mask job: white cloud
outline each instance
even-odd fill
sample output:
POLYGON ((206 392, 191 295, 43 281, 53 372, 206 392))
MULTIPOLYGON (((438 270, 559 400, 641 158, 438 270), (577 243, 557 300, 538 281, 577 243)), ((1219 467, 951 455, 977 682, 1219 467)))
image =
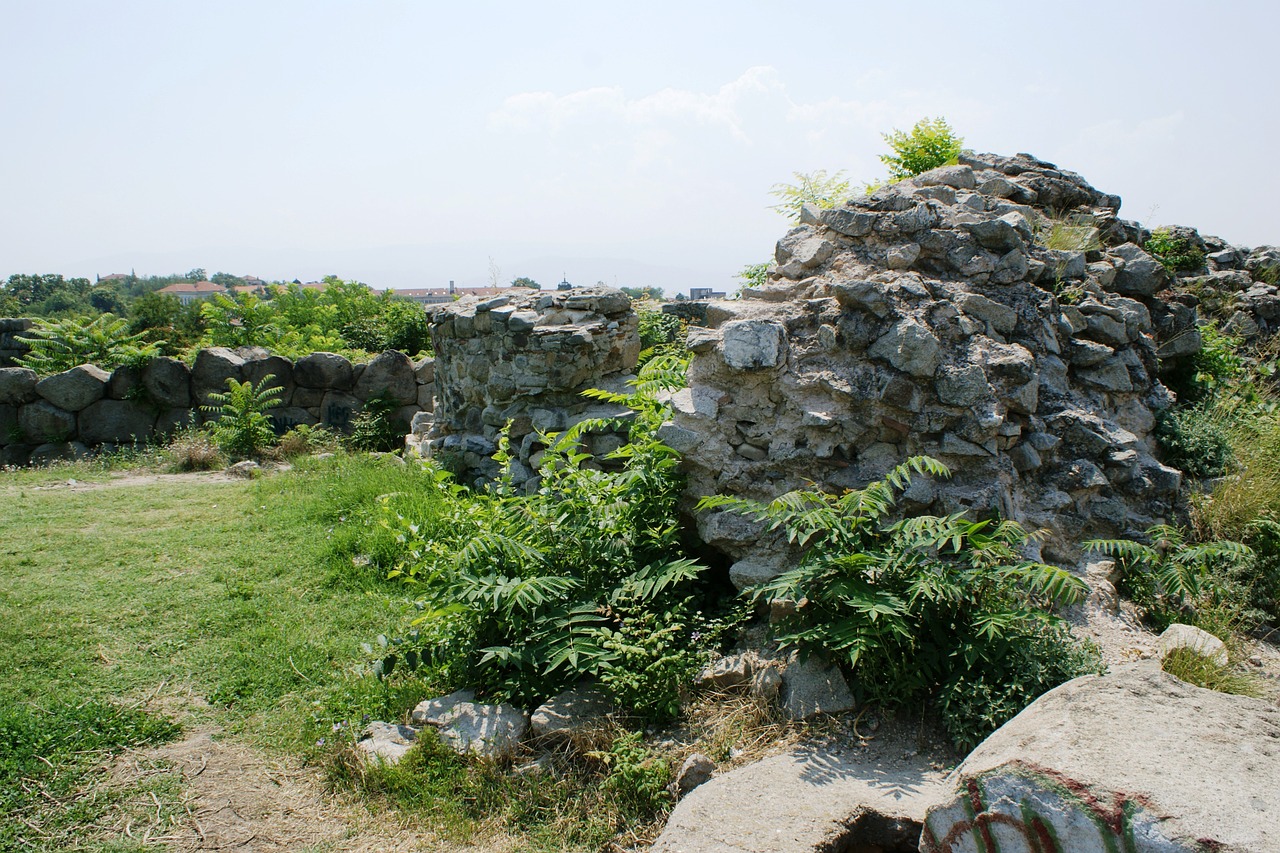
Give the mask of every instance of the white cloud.
POLYGON ((528 92, 509 96, 489 118, 491 127, 524 131, 547 130, 557 133, 572 124, 613 120, 631 127, 644 127, 690 121, 696 124, 721 127, 741 142, 751 142, 744 128, 744 108, 752 98, 759 96, 785 96, 785 89, 775 68, 767 66, 756 66, 748 69, 736 79, 711 92, 699 92, 686 89, 668 88, 637 98, 628 98, 622 87, 595 87, 560 95, 549 92, 528 92))

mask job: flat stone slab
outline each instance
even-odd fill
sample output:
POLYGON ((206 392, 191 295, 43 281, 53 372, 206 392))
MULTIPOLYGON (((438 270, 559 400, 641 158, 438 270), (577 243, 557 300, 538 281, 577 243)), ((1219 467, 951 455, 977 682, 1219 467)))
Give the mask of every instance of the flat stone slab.
POLYGON ((676 807, 651 853, 809 853, 813 851, 875 849, 871 844, 897 850, 902 843, 914 844, 928 808, 942 801, 951 792, 943 772, 931 769, 925 760, 887 757, 868 750, 866 754, 806 750, 774 756, 716 777, 694 789, 676 807))
POLYGON ((1280 851, 1280 709, 1262 700, 1224 694, 1191 686, 1163 672, 1155 660, 1115 667, 1109 675, 1077 678, 1045 694, 979 745, 958 768, 946 802, 930 810, 919 849, 925 853, 969 853, 997 849, 1005 853, 1124 851, 1135 853, 1280 851))
POLYGON ((422 702, 412 712, 413 723, 435 726, 441 741, 459 754, 473 754, 484 758, 497 759, 508 757, 515 751, 529 727, 529 714, 505 703, 499 705, 476 703, 473 691, 461 690, 449 695, 422 702))

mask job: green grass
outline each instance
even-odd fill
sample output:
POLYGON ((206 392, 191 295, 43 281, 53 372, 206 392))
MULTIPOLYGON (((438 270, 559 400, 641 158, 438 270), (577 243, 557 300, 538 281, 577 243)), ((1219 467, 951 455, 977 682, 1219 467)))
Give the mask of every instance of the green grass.
POLYGON ((1253 697, 1261 696, 1261 685, 1257 677, 1241 671, 1229 664, 1222 664, 1190 648, 1175 648, 1163 659, 1162 666, 1164 671, 1192 685, 1220 692, 1253 697))
MULTIPOLYGON (((38 487, 102 469, 70 466, 65 470, 0 474, 5 507, 0 516, 0 708, 0 757, 18 770, 0 776, 0 818, 10 807, 42 826, 73 827, 91 825, 95 812, 30 800, 21 783, 33 766, 51 790, 76 791, 110 752, 158 739, 168 724, 161 718, 123 710, 155 693, 188 691, 209 701, 209 707, 189 709, 190 719, 208 719, 256 745, 305 753, 336 723, 365 714, 399 713, 423 691, 420 684, 389 690, 353 671, 362 662, 359 644, 402 617, 406 607, 405 591, 357 569, 349 558, 333 554, 331 535, 358 521, 356 508, 381 493, 414 489, 422 473, 382 462, 340 456, 326 463, 305 463, 292 473, 250 482, 162 482, 78 490, 38 487), (87 707, 99 717, 134 721, 70 749, 76 761, 57 761, 63 747, 26 737, 35 720, 54 732, 77 726, 87 707)), ((99 809, 108 807, 103 797, 92 797, 99 809)))

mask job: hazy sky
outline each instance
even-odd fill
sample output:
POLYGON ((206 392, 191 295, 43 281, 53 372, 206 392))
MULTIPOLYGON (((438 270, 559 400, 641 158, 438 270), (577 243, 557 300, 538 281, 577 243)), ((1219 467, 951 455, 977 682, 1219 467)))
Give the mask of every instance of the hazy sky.
POLYGON ((698 284, 730 287, 740 266, 766 259, 788 223, 769 209, 768 188, 798 171, 846 169, 859 182, 882 177, 880 133, 944 115, 972 148, 1009 154, 1024 150, 1079 172, 1099 188, 1124 197, 1123 215, 1152 224, 1184 223, 1248 246, 1280 242, 1278 3, 1271 2, 894 2, 512 3, 346 2, 249 2, 0 0, 0 277, 16 272, 164 274, 196 267, 274 278, 314 278, 330 273, 395 288, 485 282, 491 257, 504 277, 665 286, 674 292, 698 284))

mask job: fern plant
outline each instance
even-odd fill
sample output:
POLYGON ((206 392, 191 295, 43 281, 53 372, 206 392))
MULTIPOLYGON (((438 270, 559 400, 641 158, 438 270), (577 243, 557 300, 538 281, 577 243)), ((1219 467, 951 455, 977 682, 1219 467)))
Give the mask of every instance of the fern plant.
MULTIPOLYGON (((780 644, 827 655, 848 665, 864 698, 890 704, 909 703, 963 690, 979 680, 1008 687, 1005 664, 1031 637, 1039 637, 1056 621, 1049 608, 1081 601, 1087 589, 1083 581, 1063 569, 1024 559, 1017 550, 1032 537, 1013 521, 971 520, 963 514, 890 520, 897 494, 917 475, 950 476, 947 467, 930 457, 916 456, 894 468, 883 479, 839 495, 810 491, 792 492, 767 504, 723 495, 701 500, 699 510, 728 510, 745 514, 786 532, 789 541, 805 550, 801 565, 750 591, 755 601, 781 599, 799 602, 794 614, 776 628, 780 644)), ((1025 702, 1054 685, 1056 681, 1022 691, 1025 702)), ((960 743, 974 734, 970 726, 960 726, 952 733, 960 743)), ((1053 655, 1062 643, 1051 643, 1053 655)))
POLYGON ((1254 558, 1254 552, 1247 545, 1230 541, 1188 543, 1184 532, 1175 526, 1153 525, 1144 532, 1150 544, 1127 540, 1090 540, 1083 543, 1085 550, 1116 558, 1122 572, 1121 589, 1145 609, 1145 616, 1160 629, 1194 614, 1197 605, 1209 602, 1225 587, 1227 570, 1230 566, 1254 558))
POLYGON ((234 457, 251 458, 275 443, 276 437, 266 410, 280 404, 279 396, 284 391, 282 387, 267 387, 276 377, 268 374, 255 386, 249 382, 238 382, 232 378, 227 380, 228 391, 224 393, 213 392, 207 396, 211 404, 202 406, 202 411, 220 416, 210 428, 215 443, 226 453, 234 457))
POLYGON ((108 371, 124 365, 141 365, 160 354, 164 341, 145 341, 145 333, 129 334, 127 320, 104 314, 93 318, 72 318, 50 321, 41 321, 18 339, 30 348, 28 353, 16 360, 21 365, 34 370, 42 376, 53 375, 83 364, 93 364, 108 371))

